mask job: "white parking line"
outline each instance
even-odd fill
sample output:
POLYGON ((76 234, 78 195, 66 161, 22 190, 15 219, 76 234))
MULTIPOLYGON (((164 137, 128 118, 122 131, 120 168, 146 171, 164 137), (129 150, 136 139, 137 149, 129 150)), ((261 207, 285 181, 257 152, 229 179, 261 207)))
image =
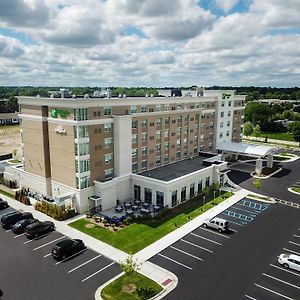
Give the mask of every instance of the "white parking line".
POLYGON ((45 255, 44 254, 44 258, 48 257, 52 254, 50 253, 49 253, 45 255))
POLYGON ((6 232, 11 232, 12 230, 13 229, 10 229, 6 230, 6 232))
POLYGON ((229 231, 233 231, 233 232, 237 233, 238 231, 230 227, 229 230, 229 231))
POLYGON ((213 251, 205 248, 193 243, 183 239, 180 239, 180 240, 193 246, 199 248, 208 252, 213 253, 213 251))
POLYGON ((294 237, 300 238, 300 236, 298 235, 294 235, 294 237))
POLYGON ((248 295, 245 295, 246 298, 253 300, 257 300, 257 299, 252 297, 248 295))
POLYGON ((295 254, 300 255, 300 253, 293 250, 291 250, 287 248, 283 248, 283 250, 290 252, 295 254))
POLYGON ((101 269, 90 275, 81 281, 84 282, 94 276, 106 269, 116 263, 114 262, 111 263, 105 267, 101 269))
POLYGON ((278 278, 265 273, 261 274, 272 279, 280 282, 295 288, 300 290, 300 287, 298 286, 285 281, 278 278))
POLYGON ((198 228, 208 232, 221 236, 225 238, 230 239, 230 237, 223 234, 221 234, 217 232, 210 230, 209 230, 206 228, 200 227, 198 228))
POLYGON ((211 240, 207 238, 201 236, 194 233, 189 233, 192 235, 202 239, 218 245, 222 245, 222 244, 213 240, 211 240))
POLYGON ((166 256, 162 254, 158 253, 158 255, 177 264, 186 268, 190 270, 192 270, 192 268, 184 264, 177 261, 166 256))
POLYGON ((247 212, 251 214, 258 215, 256 214, 258 213, 254 212, 244 209, 242 209, 234 206, 230 206, 233 207, 235 209, 242 211, 247 212))
POLYGON ((71 273, 76 270, 85 265, 98 258, 103 255, 100 254, 95 257, 89 260, 74 268, 67 272, 70 273, 71 273))
POLYGON ((33 249, 33 251, 35 251, 44 247, 57 241, 61 239, 65 238, 65 236, 61 236, 63 237, 60 237, 56 239, 44 244, 33 249))
POLYGON ((50 234, 48 233, 43 235, 42 235, 36 238, 31 239, 23 243, 23 244, 27 244, 40 239, 50 234))
POLYGON ((17 235, 13 238, 17 238, 25 235, 25 233, 23 233, 21 234, 17 235))
POLYGON ((263 289, 268 291, 272 293, 282 297, 289 300, 294 300, 294 299, 279 293, 275 291, 265 287, 258 284, 255 284, 255 286, 256 286, 263 289))
POLYGON ((57 265, 58 265, 62 263, 62 262, 66 262, 65 261, 70 259, 76 256, 77 255, 82 253, 86 251, 88 249, 86 248, 82 250, 64 259, 59 261, 56 263, 54 264, 57 265))
POLYGON ((299 274, 284 268, 277 266, 273 264, 270 264, 270 266, 281 270, 292 274, 296 276, 299 276, 300 278, 300 272, 299 274))
POLYGON ((296 245, 300 247, 300 244, 292 241, 289 241, 290 244, 296 245))
POLYGON ((187 252, 177 248, 173 246, 171 246, 169 247, 177 251, 189 256, 201 261, 203 261, 203 259, 194 255, 191 254, 187 252))

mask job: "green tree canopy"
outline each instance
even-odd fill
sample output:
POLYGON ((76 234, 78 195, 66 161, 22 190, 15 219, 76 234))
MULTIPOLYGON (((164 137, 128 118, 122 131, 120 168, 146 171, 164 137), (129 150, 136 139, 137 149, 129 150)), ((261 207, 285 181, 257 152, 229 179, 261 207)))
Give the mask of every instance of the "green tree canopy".
POLYGON ((296 121, 289 124, 289 130, 292 134, 294 138, 296 141, 300 142, 300 121, 296 121))
POLYGON ((246 136, 250 136, 253 132, 254 128, 253 124, 249 121, 245 122, 243 129, 243 134, 246 136))
POLYGON ((245 121, 250 121, 253 125, 259 124, 261 127, 268 122, 271 117, 272 113, 270 107, 266 104, 258 102, 252 102, 248 103, 245 109, 245 121))

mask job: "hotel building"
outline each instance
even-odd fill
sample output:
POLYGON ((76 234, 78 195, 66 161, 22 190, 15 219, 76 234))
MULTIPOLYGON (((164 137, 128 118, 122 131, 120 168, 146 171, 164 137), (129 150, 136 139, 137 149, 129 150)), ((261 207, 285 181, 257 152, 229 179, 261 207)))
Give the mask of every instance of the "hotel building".
POLYGON ((17 180, 18 184, 42 194, 52 196, 58 204, 70 201, 79 212, 85 212, 88 208, 99 206, 104 210, 114 207, 118 201, 122 202, 136 199, 166 206, 172 207, 188 199, 206 186, 216 182, 224 181, 222 170, 226 169, 227 163, 221 160, 221 156, 207 157, 199 156, 199 153, 216 152, 216 145, 226 141, 239 141, 242 130, 245 96, 235 95, 234 90, 205 90, 203 96, 189 97, 147 97, 97 98, 85 96, 85 98, 19 97, 23 159, 23 165, 18 167, 7 167, 4 178, 17 180))

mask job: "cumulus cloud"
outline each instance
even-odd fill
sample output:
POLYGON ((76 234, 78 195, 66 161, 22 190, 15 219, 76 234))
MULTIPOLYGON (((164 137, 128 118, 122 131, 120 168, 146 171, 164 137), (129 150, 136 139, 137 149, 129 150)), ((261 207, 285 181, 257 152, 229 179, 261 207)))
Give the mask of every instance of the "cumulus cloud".
POLYGON ((2 56, 8 58, 16 58, 20 56, 24 53, 24 50, 22 48, 22 44, 17 40, 13 38, 9 38, 5 36, 0 35, 0 57, 2 56))
POLYGON ((223 11, 227 13, 232 10, 235 5, 240 1, 238 0, 215 0, 216 5, 222 9, 223 11))

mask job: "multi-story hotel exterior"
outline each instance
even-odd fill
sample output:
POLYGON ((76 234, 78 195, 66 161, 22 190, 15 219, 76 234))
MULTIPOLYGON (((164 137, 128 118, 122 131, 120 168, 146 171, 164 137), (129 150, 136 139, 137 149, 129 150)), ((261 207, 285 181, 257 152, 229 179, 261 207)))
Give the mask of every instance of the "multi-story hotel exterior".
POLYGON ((149 97, 127 98, 63 98, 19 97, 23 154, 23 167, 15 168, 11 167, 6 170, 5 178, 17 180, 20 185, 43 194, 52 196, 60 203, 70 198, 78 211, 83 212, 92 206, 101 205, 103 210, 116 206, 116 200, 123 201, 138 199, 171 207, 187 199, 204 187, 220 180, 219 171, 227 167, 225 162, 203 166, 192 168, 190 173, 185 171, 172 174, 172 170, 180 167, 180 162, 197 158, 200 151, 213 152, 218 144, 225 141, 239 141, 242 127, 245 96, 235 95, 233 90, 219 91, 206 90, 202 97, 149 97), (164 172, 168 176, 160 177, 164 172))

